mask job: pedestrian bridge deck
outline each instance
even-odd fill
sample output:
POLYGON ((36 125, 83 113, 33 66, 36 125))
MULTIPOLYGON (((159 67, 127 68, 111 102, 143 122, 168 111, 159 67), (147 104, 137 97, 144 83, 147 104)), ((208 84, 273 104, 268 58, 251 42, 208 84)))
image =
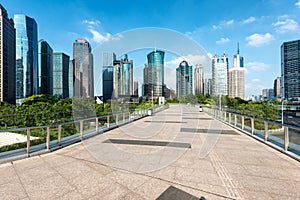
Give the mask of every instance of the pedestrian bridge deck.
POLYGON ((191 106, 171 105, 170 108, 154 115, 149 116, 75 144, 53 152, 0 165, 0 199, 158 199, 288 199, 300 199, 300 163, 293 159, 254 139, 212 118, 205 113, 199 113, 196 108, 191 106))

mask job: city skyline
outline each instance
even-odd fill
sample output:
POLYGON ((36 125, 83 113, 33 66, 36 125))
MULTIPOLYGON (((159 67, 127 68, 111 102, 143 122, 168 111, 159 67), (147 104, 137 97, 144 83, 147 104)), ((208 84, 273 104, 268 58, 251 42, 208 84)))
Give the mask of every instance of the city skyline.
MULTIPOLYGON (((79 37, 84 37, 90 42, 92 47, 96 47, 104 41, 111 40, 114 35, 127 30, 144 27, 162 27, 178 31, 190 37, 200 44, 211 55, 225 52, 229 58, 229 69, 233 66, 232 58, 235 53, 236 42, 240 42, 240 48, 245 60, 245 96, 261 94, 262 88, 272 88, 273 80, 281 74, 280 63, 280 47, 283 42, 294 40, 300 37, 298 16, 300 12, 300 1, 296 0, 292 1, 266 1, 246 2, 237 5, 234 1, 219 2, 203 1, 174 1, 171 6, 168 2, 162 2, 155 7, 155 2, 148 6, 149 2, 127 3, 122 1, 124 5, 128 5, 126 11, 122 11, 116 16, 113 11, 115 2, 103 2, 100 7, 96 1, 83 2, 79 1, 66 1, 62 2, 49 1, 37 2, 29 0, 21 2, 4 0, 2 3, 11 18, 16 13, 23 13, 36 20, 39 27, 39 39, 47 40, 55 52, 63 52, 72 56, 72 42, 79 37), (80 15, 70 12, 81 6, 80 15), (187 15, 176 15, 179 9, 187 15), (119 19, 123 20, 129 23, 121 23, 119 19), (146 6, 148 12, 142 12, 146 6), (44 8, 49 8, 46 13, 44 8)), ((145 58, 136 59, 132 58, 138 66, 145 63, 145 58)), ((173 60, 165 60, 170 63, 173 60)))

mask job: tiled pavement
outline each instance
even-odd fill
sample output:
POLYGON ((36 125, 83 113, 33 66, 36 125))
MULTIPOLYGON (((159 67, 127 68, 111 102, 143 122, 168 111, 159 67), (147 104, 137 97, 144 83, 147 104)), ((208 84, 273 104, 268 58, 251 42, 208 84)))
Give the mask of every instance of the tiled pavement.
POLYGON ((158 199, 273 199, 300 199, 300 163, 230 127, 210 118, 207 114, 198 112, 195 107, 173 105, 168 109, 153 116, 142 119, 81 142, 53 152, 0 165, 0 199, 158 199))

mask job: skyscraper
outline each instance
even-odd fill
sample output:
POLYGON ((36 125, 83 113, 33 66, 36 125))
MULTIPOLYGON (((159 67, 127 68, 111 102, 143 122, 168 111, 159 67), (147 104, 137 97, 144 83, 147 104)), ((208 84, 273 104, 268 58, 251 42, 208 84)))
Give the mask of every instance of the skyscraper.
POLYGON ((44 40, 40 40, 38 43, 38 90, 38 94, 51 94, 52 96, 53 88, 53 51, 49 44, 44 40))
POLYGON ((73 44, 73 48, 74 68, 75 79, 74 88, 74 96, 79 97, 85 98, 90 97, 94 97, 94 84, 93 63, 93 57, 91 51, 91 47, 89 43, 86 39, 78 38, 80 39, 75 40, 73 44))
POLYGON ((284 42, 281 46, 281 68, 282 86, 283 98, 288 100, 293 99, 300 99, 300 40, 296 40, 294 41, 284 42))
POLYGON ((68 97, 70 97, 70 98, 74 96, 74 59, 73 59, 69 61, 68 79, 68 87, 69 93, 68 97))
POLYGON ((179 66, 176 70, 176 86, 177 98, 180 98, 181 96, 185 96, 189 94, 192 94, 193 84, 193 79, 192 75, 193 73, 192 66, 189 66, 187 61, 182 61, 179 65, 179 66))
POLYGON ((112 52, 103 52, 102 56, 103 66, 102 80, 103 82, 103 100, 104 102, 109 101, 112 99, 113 91, 113 66, 114 62, 116 59, 116 55, 112 52))
POLYGON ((55 96, 57 98, 65 98, 69 97, 69 67, 70 57, 67 55, 63 53, 54 53, 53 56, 53 96, 55 96))
POLYGON ((34 94, 37 94, 37 83, 38 61, 38 43, 37 39, 38 37, 37 28, 37 24, 35 20, 23 14, 14 14, 14 20, 16 32, 16 92, 16 100, 18 104, 22 103, 24 98, 28 97, 34 94))
POLYGON ((148 63, 148 98, 152 99, 152 94, 153 96, 153 98, 158 98, 159 96, 163 96, 164 92, 164 86, 163 88, 164 82, 164 58, 165 52, 164 52, 160 50, 156 50, 151 52, 147 55, 148 63), (153 91, 153 95, 152 93, 153 91))
POLYGON ((212 95, 212 79, 210 78, 205 78, 204 81, 203 93, 206 94, 212 95))
POLYGON ((228 83, 229 88, 228 89, 229 97, 233 98, 238 97, 242 99, 246 98, 245 97, 245 85, 244 76, 245 72, 243 67, 244 67, 243 57, 239 55, 239 46, 238 44, 237 53, 238 54, 234 55, 233 66, 233 68, 229 69, 229 85, 228 83))
POLYGON ((114 83, 114 97, 117 98, 120 96, 128 96, 133 95, 133 62, 131 59, 129 62, 127 55, 125 55, 124 59, 114 61, 114 73, 113 77, 114 83))
POLYGON ((149 88, 148 84, 149 84, 148 72, 149 72, 148 66, 146 63, 143 70, 143 80, 142 91, 142 95, 144 98, 148 98, 148 97, 149 93, 148 95, 149 88))
POLYGON ((274 93, 274 97, 279 98, 281 97, 281 77, 277 77, 274 81, 274 88, 273 86, 274 93))
POLYGON ((8 14, 4 7, 0 3, 0 101, 4 101, 12 104, 16 104, 16 80, 15 82, 16 76, 15 68, 16 62, 16 45, 15 34, 16 36, 13 20, 8 18, 8 14))
POLYGON ((228 66, 229 66, 228 62, 228 58, 226 54, 224 53, 220 58, 216 55, 213 56, 212 61, 212 94, 217 96, 220 95, 228 95, 228 66))
POLYGON ((195 85, 194 83, 195 89, 195 94, 203 94, 203 68, 201 64, 196 64, 195 73, 194 72, 195 76, 195 85))

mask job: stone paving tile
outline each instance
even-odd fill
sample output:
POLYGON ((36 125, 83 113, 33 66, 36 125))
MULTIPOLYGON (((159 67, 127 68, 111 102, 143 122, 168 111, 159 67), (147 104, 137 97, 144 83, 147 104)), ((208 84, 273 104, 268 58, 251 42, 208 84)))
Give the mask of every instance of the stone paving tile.
POLYGON ((123 197, 119 199, 124 200, 145 200, 147 199, 139 195, 134 192, 131 192, 129 193, 123 197))
POLYGON ((136 188, 134 192, 135 192, 139 195, 146 199, 155 199, 160 196, 160 194, 166 190, 170 185, 169 183, 153 178, 147 181, 143 184, 137 188, 136 188))
POLYGON ((22 185, 19 181, 14 181, 16 182, 11 182, 4 184, 3 183, 0 187, 0 199, 3 200, 12 200, 16 199, 16 200, 20 199, 27 198, 27 194, 22 185))
POLYGON ((9 183, 15 182, 19 182, 19 180, 17 176, 16 175, 15 169, 14 168, 12 164, 10 163, 5 163, 7 164, 0 165, 0 186, 9 183))
POLYGON ((71 191, 59 197, 58 199, 63 200, 68 200, 72 199, 81 200, 87 199, 82 195, 81 194, 81 193, 74 189, 74 190, 71 191))

